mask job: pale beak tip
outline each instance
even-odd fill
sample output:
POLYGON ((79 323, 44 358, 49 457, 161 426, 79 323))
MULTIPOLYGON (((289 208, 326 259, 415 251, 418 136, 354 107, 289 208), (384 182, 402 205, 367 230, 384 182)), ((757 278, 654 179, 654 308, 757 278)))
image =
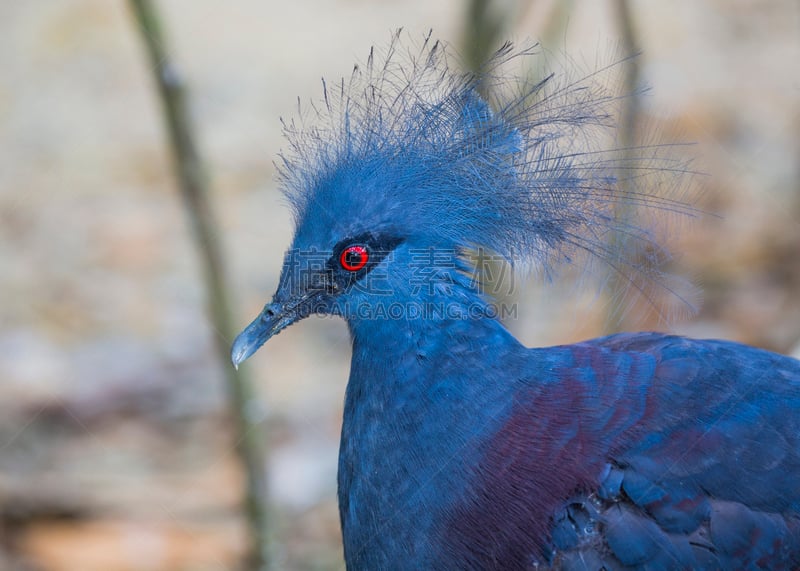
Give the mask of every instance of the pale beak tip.
POLYGON ((265 307, 264 311, 257 317, 237 336, 232 345, 230 357, 234 368, 238 370, 239 365, 251 356, 270 338, 291 322, 281 310, 280 306, 274 303, 265 307))
POLYGON ((232 347, 231 354, 231 363, 237 371, 240 365, 240 364, 248 358, 255 350, 253 342, 248 336, 243 333, 235 341, 232 347))

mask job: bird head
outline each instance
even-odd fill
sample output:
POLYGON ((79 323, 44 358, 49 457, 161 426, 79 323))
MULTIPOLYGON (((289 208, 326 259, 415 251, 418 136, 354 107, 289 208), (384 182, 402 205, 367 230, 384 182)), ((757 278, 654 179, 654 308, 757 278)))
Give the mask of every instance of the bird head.
MULTIPOLYGON (((531 53, 505 44, 479 74, 452 71, 444 45, 427 38, 416 51, 402 50, 398 34, 381 58, 372 51, 366 63, 332 90, 324 83, 323 103, 312 106, 313 126, 307 126, 307 117, 283 125, 290 146, 279 164, 280 182, 294 213, 295 233, 274 298, 234 342, 231 361, 237 366, 280 330, 311 314, 339 314, 349 320, 368 319, 371 312, 360 309, 427 295, 452 295, 453 284, 463 293, 478 295, 478 284, 464 278, 470 268, 464 253, 479 249, 497 254, 510 262, 531 262, 546 270, 556 261, 571 261, 578 250, 609 260, 607 233, 620 227, 613 209, 622 197, 615 175, 615 160, 582 145, 596 137, 595 130, 609 127, 610 108, 618 99, 603 90, 579 83, 554 85, 552 75, 540 81, 509 81, 496 72, 506 63, 531 53), (436 275, 429 287, 415 287, 415 278, 436 275)), ((626 235, 651 241, 645 232, 626 224, 626 235)))

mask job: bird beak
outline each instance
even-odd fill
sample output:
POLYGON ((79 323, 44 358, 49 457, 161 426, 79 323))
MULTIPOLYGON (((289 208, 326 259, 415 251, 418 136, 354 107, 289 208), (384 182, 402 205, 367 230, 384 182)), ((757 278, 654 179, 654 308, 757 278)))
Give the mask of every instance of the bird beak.
POLYGON ((274 302, 265 306, 263 310, 256 319, 251 322, 236 338, 231 348, 231 360, 235 368, 258 350, 265 342, 285 328, 298 320, 298 313, 291 307, 285 307, 282 303, 274 302))

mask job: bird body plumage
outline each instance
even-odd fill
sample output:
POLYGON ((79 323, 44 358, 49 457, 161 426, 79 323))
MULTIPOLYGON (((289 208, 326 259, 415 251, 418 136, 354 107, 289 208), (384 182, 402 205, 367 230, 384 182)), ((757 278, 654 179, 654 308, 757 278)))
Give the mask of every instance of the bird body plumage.
MULTIPOLYGON (((656 333, 620 334, 563 347, 524 348, 495 317, 492 303, 472 277, 466 252, 483 247, 512 261, 531 261, 546 271, 560 262, 575 263, 580 251, 609 264, 647 296, 647 284, 659 284, 654 262, 663 254, 647 230, 615 215, 615 206, 640 204, 657 211, 686 211, 679 203, 621 189, 618 175, 627 167, 615 154, 582 150, 581 144, 594 141, 593 129, 610 127, 608 107, 619 100, 579 82, 552 88, 548 81, 520 87, 516 95, 491 107, 476 93, 495 76, 488 72, 459 75, 448 70, 442 46, 426 40, 416 56, 398 64, 396 40, 380 66, 373 57, 333 94, 326 88, 321 127, 286 126, 292 151, 284 159, 281 177, 298 225, 275 298, 235 342, 232 357, 237 365, 283 328, 312 313, 339 314, 347 320, 353 343, 339 458, 339 501, 347 569, 611 569, 794 569, 800 567, 800 361, 726 341, 695 340, 656 333)), ((630 178, 673 170, 655 148, 642 148, 646 166, 630 178)), ((510 47, 504 47, 493 62, 507 60, 510 47)))

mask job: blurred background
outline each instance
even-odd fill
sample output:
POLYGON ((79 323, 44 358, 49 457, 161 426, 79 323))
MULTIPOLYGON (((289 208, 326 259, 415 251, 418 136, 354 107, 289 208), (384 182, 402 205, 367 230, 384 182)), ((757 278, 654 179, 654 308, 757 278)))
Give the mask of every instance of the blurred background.
MULTIPOLYGON (((154 80, 129 5, 121 0, 30 0, 0 3, 0 563, 2 571, 236 570, 248 546, 240 506, 243 484, 221 363, 214 348, 218 333, 208 322, 202 269, 176 185, 154 80)), ((678 255, 669 270, 693 281, 703 292, 703 306, 694 317, 672 323, 666 329, 695 336, 729 338, 800 357, 800 8, 797 0, 633 0, 626 3, 639 58, 640 80, 652 88, 641 104, 640 117, 667 139, 697 143, 686 151, 699 171, 696 206, 708 214, 676 227, 670 240, 678 255)), ((588 70, 628 46, 617 0, 446 1, 408 0, 263 1, 162 0, 158 3, 169 38, 169 55, 182 70, 200 146, 207 163, 237 327, 247 324, 272 294, 291 235, 290 215, 274 183, 273 161, 282 144, 279 116, 292 117, 298 100, 319 97, 322 75, 334 82, 402 25, 413 40, 431 28, 468 62, 504 39, 538 40, 555 53, 566 53, 588 70)), ((247 364, 262 404, 249 412, 268 442, 274 568, 304 570, 342 568, 335 490, 338 437, 351 348, 343 321, 311 318, 279 335, 247 364)), ((564 343, 603 333, 604 307, 594 295, 557 284, 530 283, 519 295, 519 315, 509 326, 529 345, 564 343)))

